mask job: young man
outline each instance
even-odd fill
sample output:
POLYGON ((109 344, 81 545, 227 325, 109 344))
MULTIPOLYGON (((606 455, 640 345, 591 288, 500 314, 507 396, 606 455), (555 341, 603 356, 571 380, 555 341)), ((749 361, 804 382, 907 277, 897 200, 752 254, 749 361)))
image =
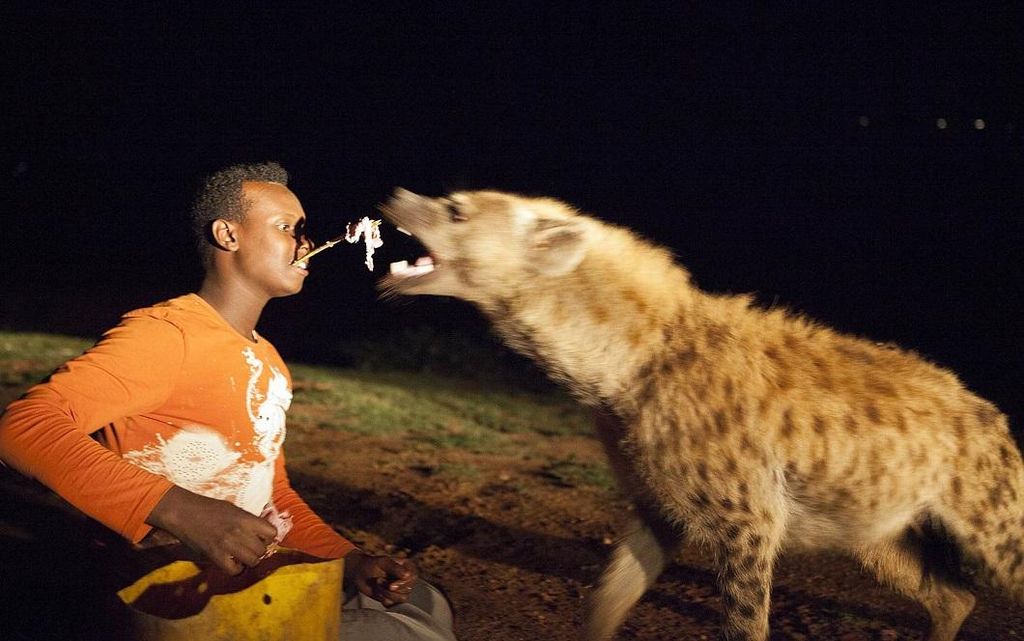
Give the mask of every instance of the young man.
POLYGON ((345 582, 358 593, 345 604, 342 637, 359 641, 453 640, 450 609, 438 590, 418 580, 414 566, 404 560, 364 554, 321 520, 290 485, 284 466, 285 413, 292 399, 290 374, 275 348, 255 330, 263 308, 270 299, 299 293, 308 272, 301 258, 313 248, 305 234, 306 216, 297 197, 287 188, 288 173, 276 163, 231 166, 208 177, 193 206, 193 222, 206 273, 199 291, 128 313, 90 350, 62 366, 47 381, 32 388, 0 417, 0 460, 47 485, 76 507, 140 547, 179 541, 231 575, 258 564, 278 544, 324 558, 345 557, 345 582))

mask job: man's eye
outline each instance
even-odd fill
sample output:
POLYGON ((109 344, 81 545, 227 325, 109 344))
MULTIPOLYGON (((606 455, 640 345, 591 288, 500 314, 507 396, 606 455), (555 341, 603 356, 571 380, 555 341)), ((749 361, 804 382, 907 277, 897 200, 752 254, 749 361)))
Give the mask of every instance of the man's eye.
POLYGON ((468 220, 466 216, 460 212, 456 204, 449 202, 447 206, 450 222, 462 222, 468 220))

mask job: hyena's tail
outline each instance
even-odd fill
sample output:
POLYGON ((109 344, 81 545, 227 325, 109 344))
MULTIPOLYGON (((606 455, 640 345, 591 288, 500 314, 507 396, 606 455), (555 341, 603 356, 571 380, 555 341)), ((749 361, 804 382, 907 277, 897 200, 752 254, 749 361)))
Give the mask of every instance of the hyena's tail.
POLYGON ((954 534, 967 557, 981 562, 981 578, 1020 603, 1024 603, 1024 461, 1008 430, 1005 417, 1000 414, 996 430, 987 431, 978 439, 981 450, 974 450, 975 457, 959 461, 946 496, 944 513, 940 517, 954 534))
POLYGON ((582 637, 583 641, 604 641, 610 639, 623 622, 632 606, 641 598, 661 573, 666 563, 666 555, 661 544, 651 529, 643 524, 619 542, 608 565, 602 574, 594 590, 587 599, 584 625, 582 637))

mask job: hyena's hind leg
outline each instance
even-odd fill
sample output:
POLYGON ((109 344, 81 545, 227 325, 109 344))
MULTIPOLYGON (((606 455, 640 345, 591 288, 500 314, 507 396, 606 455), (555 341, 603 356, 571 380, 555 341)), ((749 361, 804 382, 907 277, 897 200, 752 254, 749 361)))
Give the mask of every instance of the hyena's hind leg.
POLYGON ((953 475, 939 502, 932 509, 956 538, 973 570, 979 570, 979 578, 992 585, 1020 604, 1024 605, 1024 462, 1005 424, 1005 418, 998 416, 999 424, 979 434, 965 434, 963 447, 969 456, 961 465, 965 469, 953 475))
POLYGON ((965 586, 960 574, 960 559, 954 548, 954 544, 941 532, 925 526, 923 530, 909 529, 895 539, 855 550, 854 554, 865 567, 876 575, 880 582, 917 601, 927 610, 930 618, 930 626, 926 641, 953 641, 963 622, 975 606, 975 597, 965 586))
POLYGON ((638 527, 618 543, 607 566, 600 577, 596 586, 587 598, 582 639, 586 641, 605 641, 611 638, 624 621, 629 611, 657 579, 673 552, 665 549, 653 530, 639 521, 638 527))

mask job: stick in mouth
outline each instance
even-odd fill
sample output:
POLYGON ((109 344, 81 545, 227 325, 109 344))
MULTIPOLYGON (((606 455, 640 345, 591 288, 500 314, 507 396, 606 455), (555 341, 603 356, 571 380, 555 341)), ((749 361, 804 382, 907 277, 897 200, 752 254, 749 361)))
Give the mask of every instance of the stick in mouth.
POLYGON ((308 263, 309 259, 321 252, 334 246, 344 240, 350 243, 356 243, 362 235, 366 248, 366 255, 364 263, 371 272, 373 268, 373 251, 383 245, 380 233, 381 220, 372 220, 368 217, 364 217, 356 223, 349 223, 346 227, 346 233, 328 241, 301 257, 294 260, 291 264, 296 265, 303 263, 308 263))

